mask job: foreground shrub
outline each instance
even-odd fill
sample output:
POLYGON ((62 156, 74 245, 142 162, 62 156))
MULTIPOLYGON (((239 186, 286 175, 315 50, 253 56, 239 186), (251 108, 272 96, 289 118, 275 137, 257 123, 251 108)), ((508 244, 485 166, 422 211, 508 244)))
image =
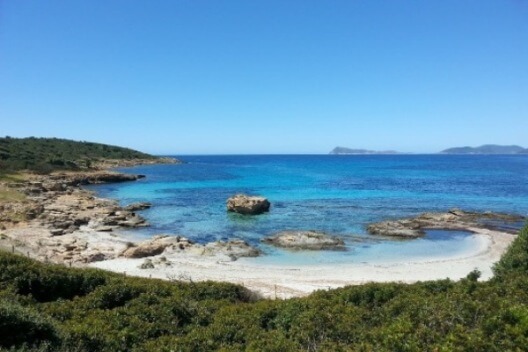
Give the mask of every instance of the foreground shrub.
POLYGON ((7 302, 0 298, 0 347, 8 348, 11 347, 25 347, 35 348, 43 344, 57 344, 59 340, 59 334, 55 326, 47 319, 32 309, 24 307, 12 302, 7 302))
POLYGON ((528 228, 525 228, 495 268, 496 277, 486 282, 478 281, 480 272, 474 271, 461 281, 439 280, 413 284, 377 283, 316 292, 307 297, 284 300, 257 300, 243 287, 226 283, 204 282, 173 282, 130 277, 96 270, 74 269, 40 263, 10 253, 0 252, 0 349, 78 351, 394 351, 523 351, 528 344, 528 228))

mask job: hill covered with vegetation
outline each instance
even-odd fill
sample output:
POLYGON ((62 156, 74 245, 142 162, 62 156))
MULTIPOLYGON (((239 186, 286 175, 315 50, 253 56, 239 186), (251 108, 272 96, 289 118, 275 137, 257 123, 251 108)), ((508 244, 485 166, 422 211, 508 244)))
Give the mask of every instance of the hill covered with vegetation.
POLYGON ((528 225, 495 267, 495 277, 487 282, 478 282, 479 272, 469 273, 466 279, 456 282, 444 280, 407 284, 389 283, 352 286, 334 290, 317 292, 307 297, 285 300, 257 300, 243 287, 225 283, 172 282, 129 277, 113 273, 90 269, 75 269, 40 263, 15 254, 0 252, 0 349, 18 350, 97 351, 343 351, 522 351, 528 344, 528 225))
POLYGON ((98 162, 105 159, 120 160, 132 160, 136 159, 151 160, 157 159, 157 157, 126 148, 90 142, 82 142, 53 138, 17 138, 5 137, 0 139, 0 173, 15 172, 25 170, 38 173, 47 173, 56 170, 69 170, 90 169, 98 162))

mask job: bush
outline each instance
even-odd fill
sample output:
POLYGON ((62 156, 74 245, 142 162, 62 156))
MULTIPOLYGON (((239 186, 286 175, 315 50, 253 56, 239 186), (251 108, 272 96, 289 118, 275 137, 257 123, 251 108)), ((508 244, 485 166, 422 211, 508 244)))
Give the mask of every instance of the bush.
POLYGON ((15 348, 19 350, 46 349, 66 351, 241 351, 425 351, 489 351, 524 350, 528 343, 528 226, 520 234, 495 268, 496 278, 486 282, 478 282, 479 274, 476 270, 460 281, 440 280, 412 284, 378 283, 317 292, 307 297, 275 301, 263 299, 257 300, 244 288, 233 284, 209 282, 173 282, 130 277, 103 271, 69 268, 40 263, 10 253, 0 252, 0 348, 15 348))
POLYGON ((35 311, 29 308, 23 307, 15 303, 0 299, 0 346, 6 348, 21 346, 28 346, 32 348, 36 348, 45 343, 55 345, 60 340, 58 331, 54 325, 46 318, 42 316, 35 311))

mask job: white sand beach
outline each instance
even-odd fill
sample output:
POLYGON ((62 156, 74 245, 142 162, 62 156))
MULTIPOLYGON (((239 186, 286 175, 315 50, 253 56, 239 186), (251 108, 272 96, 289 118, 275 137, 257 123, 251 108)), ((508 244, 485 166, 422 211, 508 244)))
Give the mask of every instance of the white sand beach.
POLYGON ((234 261, 225 256, 201 256, 194 253, 163 254, 150 258, 154 262, 164 256, 171 266, 159 265, 152 269, 139 269, 145 259, 128 259, 122 258, 92 263, 88 266, 124 273, 128 275, 167 279, 201 281, 212 280, 241 284, 265 297, 281 299, 306 295, 316 290, 322 290, 372 282, 399 282, 410 283, 419 281, 449 278, 455 280, 461 279, 475 268, 482 272, 481 280, 492 278, 492 267, 499 259, 516 236, 502 232, 479 229, 469 229, 475 232, 478 239, 478 246, 470 251, 457 257, 444 259, 388 262, 382 264, 368 263, 309 265, 290 266, 264 265, 252 263, 252 258, 244 258, 234 261))

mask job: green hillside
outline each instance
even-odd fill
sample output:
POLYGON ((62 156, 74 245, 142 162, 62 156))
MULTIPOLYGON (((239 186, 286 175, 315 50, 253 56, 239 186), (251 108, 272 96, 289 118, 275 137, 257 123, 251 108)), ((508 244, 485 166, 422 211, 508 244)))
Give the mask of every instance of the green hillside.
POLYGON ((354 286, 328 291, 319 291, 307 297, 287 300, 256 300, 242 287, 225 283, 170 282, 128 277, 119 274, 87 269, 71 269, 61 266, 43 264, 20 256, 0 251, 0 349, 54 351, 372 351, 523 351, 528 344, 528 227, 526 227, 495 268, 496 277, 487 282, 477 282, 479 272, 473 272, 459 282, 444 280, 417 283, 412 285, 391 283, 354 286))
POLYGON ((54 170, 76 170, 84 168, 90 168, 94 162, 104 159, 155 159, 156 157, 130 149, 102 144, 87 142, 80 142, 63 139, 51 138, 14 138, 6 137, 0 139, 0 172, 14 172, 22 170, 26 170, 39 173, 47 173, 54 170))

